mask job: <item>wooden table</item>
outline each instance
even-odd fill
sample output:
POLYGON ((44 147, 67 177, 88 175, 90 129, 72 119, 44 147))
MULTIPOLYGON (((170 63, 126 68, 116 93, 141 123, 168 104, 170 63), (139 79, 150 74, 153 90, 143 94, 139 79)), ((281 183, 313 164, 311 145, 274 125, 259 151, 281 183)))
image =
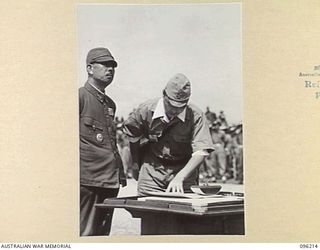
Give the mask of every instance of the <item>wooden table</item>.
POLYGON ((113 208, 123 208, 130 212, 133 218, 141 218, 141 234, 144 235, 244 235, 244 199, 233 196, 223 196, 223 202, 217 202, 212 198, 212 200, 205 198, 201 201, 192 201, 189 199, 181 199, 157 197, 140 197, 135 196, 129 197, 106 199, 104 202, 95 206, 100 209, 113 208))

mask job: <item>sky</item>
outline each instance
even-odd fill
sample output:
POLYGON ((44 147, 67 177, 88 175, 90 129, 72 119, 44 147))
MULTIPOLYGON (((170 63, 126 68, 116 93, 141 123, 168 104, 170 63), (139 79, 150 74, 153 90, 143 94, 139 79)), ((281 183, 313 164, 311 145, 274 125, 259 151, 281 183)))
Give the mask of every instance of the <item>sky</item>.
POLYGON ((130 111, 144 101, 162 95, 162 91, 170 78, 177 73, 184 73, 191 82, 191 96, 190 101, 204 111, 209 107, 211 111, 218 113, 223 110, 229 122, 234 124, 242 121, 242 82, 241 67, 242 63, 241 38, 241 6, 237 3, 228 4, 199 4, 177 5, 160 5, 86 4, 78 5, 77 12, 78 56, 78 86, 83 86, 87 78, 85 59, 88 51, 95 47, 108 47, 118 64, 113 82, 107 87, 106 92, 117 104, 116 116, 126 118, 130 111))

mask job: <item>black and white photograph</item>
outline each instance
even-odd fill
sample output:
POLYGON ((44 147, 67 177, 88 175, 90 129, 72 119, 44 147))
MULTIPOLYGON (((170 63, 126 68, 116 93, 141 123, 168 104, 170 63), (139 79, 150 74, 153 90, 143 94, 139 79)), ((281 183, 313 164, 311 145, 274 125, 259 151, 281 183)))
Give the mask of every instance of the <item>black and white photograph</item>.
POLYGON ((241 3, 207 4, 130 4, 77 4, 77 54, 79 114, 79 236, 208 235, 245 235, 245 175, 243 131, 242 52, 242 34, 241 3))
POLYGON ((199 248, 214 249, 294 249, 319 248, 320 139, 319 126, 320 75, 319 44, 320 0, 270 0, 206 1, 120 0, 54 0, 31 0, 27 1, 1 0, 0 5, 1 90, 0 161, 0 232, 1 248, 82 249, 128 248, 169 249, 199 248))

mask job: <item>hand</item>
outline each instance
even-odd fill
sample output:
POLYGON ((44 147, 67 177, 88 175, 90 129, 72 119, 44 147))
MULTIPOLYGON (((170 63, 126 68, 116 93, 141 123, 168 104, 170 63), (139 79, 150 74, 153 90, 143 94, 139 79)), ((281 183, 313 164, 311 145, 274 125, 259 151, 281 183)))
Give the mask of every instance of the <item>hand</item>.
POLYGON ((170 182, 166 190, 166 192, 171 192, 184 193, 183 186, 183 179, 182 179, 177 176, 173 178, 170 182))

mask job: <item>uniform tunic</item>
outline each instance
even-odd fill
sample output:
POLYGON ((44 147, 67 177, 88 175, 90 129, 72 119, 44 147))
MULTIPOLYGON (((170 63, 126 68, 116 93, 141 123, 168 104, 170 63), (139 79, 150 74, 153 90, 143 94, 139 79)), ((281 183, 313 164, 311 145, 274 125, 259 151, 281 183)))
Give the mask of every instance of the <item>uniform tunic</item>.
POLYGON ((79 89, 80 127, 80 182, 81 186, 80 191, 80 235, 108 235, 110 231, 113 210, 102 211, 94 207, 95 203, 100 203, 107 198, 116 197, 118 193, 120 184, 126 186, 126 181, 121 160, 116 143, 116 128, 113 120, 116 108, 115 103, 107 96, 100 92, 88 83, 85 86, 79 89))
MULTIPOLYGON (((139 195, 147 195, 149 191, 165 191, 169 183, 180 170, 184 167, 191 157, 193 153, 203 150, 212 151, 213 147, 207 122, 204 115, 198 108, 193 105, 187 105, 185 111, 185 117, 182 118, 176 117, 167 122, 161 117, 155 117, 154 115, 157 107, 163 103, 163 98, 158 98, 146 102, 140 105, 135 111, 130 114, 128 119, 124 123, 124 132, 128 135, 130 142, 137 142, 139 139, 142 146, 140 158, 142 155, 138 184, 138 191, 139 195)), ((198 172, 196 169, 184 182, 184 189, 188 190, 191 185, 198 183, 198 172)))
POLYGON ((115 103, 107 96, 100 93, 94 88, 90 84, 86 83, 85 86, 79 89, 80 121, 80 183, 83 185, 108 188, 119 188, 120 183, 125 184, 125 179, 122 162, 116 145, 116 128, 113 120, 116 108, 115 103))

